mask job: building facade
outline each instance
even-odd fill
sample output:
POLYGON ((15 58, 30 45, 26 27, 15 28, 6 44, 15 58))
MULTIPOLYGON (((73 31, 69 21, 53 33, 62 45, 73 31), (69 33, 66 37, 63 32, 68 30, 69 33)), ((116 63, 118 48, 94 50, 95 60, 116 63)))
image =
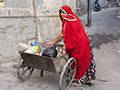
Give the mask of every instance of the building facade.
MULTIPOLYGON (((35 17, 33 0, 1 0, 0 2, 2 3, 0 9, 0 44, 1 42, 0 49, 0 64, 14 60, 16 60, 20 58, 18 51, 23 50, 23 49, 19 44, 20 42, 26 44, 33 38, 37 41, 37 36, 36 38, 37 32, 37 28, 36 21, 35 17)), ((36 8, 39 31, 43 41, 46 42, 51 40, 57 36, 61 31, 61 22, 59 18, 59 14, 58 12, 61 6, 64 5, 70 5, 75 12, 76 8, 76 0, 35 0, 35 4, 36 8)))

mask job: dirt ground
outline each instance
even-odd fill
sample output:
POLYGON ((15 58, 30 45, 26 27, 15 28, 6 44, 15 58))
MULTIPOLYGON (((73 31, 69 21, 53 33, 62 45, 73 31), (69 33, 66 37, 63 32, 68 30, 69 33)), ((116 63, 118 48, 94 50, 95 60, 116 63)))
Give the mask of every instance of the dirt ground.
POLYGON ((24 82, 19 79, 18 80, 17 72, 17 68, 14 66, 18 65, 18 63, 14 61, 13 62, 2 64, 0 67, 0 90, 55 90, 57 89, 54 89, 59 87, 59 79, 60 75, 56 73, 53 73, 45 71, 44 70, 43 77, 40 77, 40 72, 41 74, 40 70, 36 69, 33 71, 32 75, 29 80, 25 81, 24 82), (50 89, 49 88, 50 86, 50 89))

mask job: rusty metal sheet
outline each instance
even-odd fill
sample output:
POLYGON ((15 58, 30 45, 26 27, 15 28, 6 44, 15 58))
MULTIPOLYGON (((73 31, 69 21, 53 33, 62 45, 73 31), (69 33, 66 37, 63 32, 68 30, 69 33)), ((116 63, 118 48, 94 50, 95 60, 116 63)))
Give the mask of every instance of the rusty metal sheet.
POLYGON ((21 52, 20 53, 22 58, 25 62, 27 66, 28 65, 31 67, 43 70, 54 72, 56 72, 55 65, 54 67, 53 59, 48 57, 41 56, 27 53, 21 52))

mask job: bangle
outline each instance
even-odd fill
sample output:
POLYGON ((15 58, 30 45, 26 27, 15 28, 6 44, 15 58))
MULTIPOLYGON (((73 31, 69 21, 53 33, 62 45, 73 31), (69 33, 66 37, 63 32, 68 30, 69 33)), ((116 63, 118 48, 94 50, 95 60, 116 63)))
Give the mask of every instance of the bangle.
POLYGON ((56 43, 55 39, 53 39, 53 42, 56 43))

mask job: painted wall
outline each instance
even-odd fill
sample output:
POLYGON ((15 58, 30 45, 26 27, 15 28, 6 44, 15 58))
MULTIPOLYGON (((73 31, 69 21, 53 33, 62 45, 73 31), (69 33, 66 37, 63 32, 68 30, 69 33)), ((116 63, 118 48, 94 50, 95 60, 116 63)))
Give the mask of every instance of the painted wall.
MULTIPOLYGON (((24 49, 19 45, 19 41, 20 42, 27 44, 31 39, 32 38, 36 36, 36 23, 33 6, 33 0, 5 0, 5 7, 0 7, 0 44, 1 42, 0 49, 0 64, 14 60, 18 60, 20 57, 19 53, 17 52, 20 51, 24 49)), ((51 40, 58 35, 61 31, 61 22, 59 18, 58 12, 60 7, 63 5, 70 5, 75 13, 76 7, 76 0, 35 0, 36 4, 37 13, 39 26, 39 31, 44 42, 50 41, 51 40)), ((35 39, 37 42, 37 37, 35 39)))

